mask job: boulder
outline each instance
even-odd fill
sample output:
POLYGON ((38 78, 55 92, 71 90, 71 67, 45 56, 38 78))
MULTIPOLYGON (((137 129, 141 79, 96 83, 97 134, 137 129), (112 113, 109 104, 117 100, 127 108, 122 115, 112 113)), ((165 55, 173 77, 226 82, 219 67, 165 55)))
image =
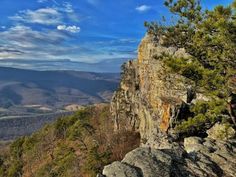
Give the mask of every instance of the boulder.
POLYGON ((207 131, 208 137, 216 140, 226 140, 231 139, 236 137, 236 132, 233 127, 230 124, 224 123, 225 124, 221 123, 216 123, 212 128, 207 131))
POLYGON ((185 138, 184 140, 184 144, 185 150, 189 153, 193 152, 197 152, 201 150, 203 148, 203 144, 201 143, 203 143, 203 139, 198 137, 188 137, 190 138, 185 138))
POLYGON ((164 153, 160 150, 148 148, 137 148, 126 155, 122 162, 125 163, 129 164, 138 168, 141 169, 142 172, 145 177, 157 177, 155 176, 169 177, 171 173, 171 169, 172 161, 171 156, 165 153, 164 153))
POLYGON ((142 177, 142 176, 138 169, 129 165, 117 161, 117 162, 112 163, 112 164, 105 167, 103 171, 103 174, 107 177, 142 177))
POLYGON ((187 154, 184 150, 180 148, 176 149, 161 149, 161 150, 149 148, 137 148, 126 155, 122 162, 115 162, 112 164, 105 167, 103 171, 103 175, 107 177, 134 177, 138 176, 145 177, 183 177, 187 176, 191 177, 208 176, 217 177, 230 174, 233 174, 234 170, 233 166, 227 167, 223 166, 225 171, 207 155, 197 151, 193 159, 192 154, 187 154))

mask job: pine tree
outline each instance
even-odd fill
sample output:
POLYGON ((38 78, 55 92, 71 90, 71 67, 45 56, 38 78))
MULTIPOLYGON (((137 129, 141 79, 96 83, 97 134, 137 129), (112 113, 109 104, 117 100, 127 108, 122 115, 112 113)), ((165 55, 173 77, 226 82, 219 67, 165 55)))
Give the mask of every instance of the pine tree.
POLYGON ((177 128, 180 130, 185 131, 184 129, 191 131, 205 125, 211 125, 218 121, 223 119, 224 115, 230 116, 232 120, 231 122, 235 123, 235 116, 233 115, 232 98, 235 94, 235 93, 229 83, 236 78, 236 0, 231 5, 226 7, 222 6, 217 6, 212 10, 204 10, 203 11, 199 0, 166 0, 165 4, 177 20, 173 25, 163 25, 163 23, 151 22, 149 23, 145 22, 149 35, 153 36, 154 39, 162 39, 164 46, 171 47, 184 48, 192 56, 186 59, 182 58, 176 58, 172 56, 165 56, 164 59, 167 65, 171 68, 172 72, 176 72, 194 81, 196 90, 211 98, 209 101, 206 101, 192 105, 192 110, 195 116, 190 118, 177 128), (206 109, 203 111, 198 111, 204 104, 206 109))

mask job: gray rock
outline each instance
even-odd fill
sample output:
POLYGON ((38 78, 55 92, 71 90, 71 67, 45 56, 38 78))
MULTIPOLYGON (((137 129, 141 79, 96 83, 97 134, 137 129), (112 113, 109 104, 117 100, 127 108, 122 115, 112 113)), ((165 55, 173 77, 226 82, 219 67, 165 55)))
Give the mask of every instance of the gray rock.
POLYGON ((103 175, 105 175, 107 177, 142 177, 142 175, 140 174, 138 169, 124 163, 118 162, 113 162, 112 164, 105 167, 103 171, 103 175))
POLYGON ((126 155, 122 162, 125 163, 127 163, 133 166, 137 167, 142 170, 143 176, 146 177, 157 177, 155 176, 169 177, 171 173, 171 169, 172 159, 168 154, 166 154, 160 150, 153 149, 149 148, 137 148, 126 155))
POLYGON ((203 141, 201 138, 197 137, 188 137, 190 138, 185 138, 184 141, 184 145, 185 149, 188 153, 195 152, 199 151, 204 148, 203 143, 202 145, 203 141))
POLYGON ((167 177, 171 176, 178 177, 200 177, 204 176, 215 177, 219 177, 223 176, 230 177, 235 177, 236 171, 236 140, 228 141, 218 141, 208 138, 203 139, 196 137, 190 137, 185 140, 185 146, 191 150, 188 153, 183 149, 179 146, 178 148, 166 149, 139 148, 136 149, 128 153, 122 161, 123 162, 116 162, 109 166, 105 167, 103 174, 107 177, 114 177, 115 175, 121 177, 133 176, 152 177, 167 177), (190 147, 191 144, 194 148, 190 149, 190 147), (209 150, 212 145, 212 151, 209 150))

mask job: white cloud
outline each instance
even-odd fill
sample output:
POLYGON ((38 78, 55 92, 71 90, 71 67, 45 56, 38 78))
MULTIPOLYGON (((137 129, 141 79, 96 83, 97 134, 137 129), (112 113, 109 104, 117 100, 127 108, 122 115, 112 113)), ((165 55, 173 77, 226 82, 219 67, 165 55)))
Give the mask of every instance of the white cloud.
POLYGON ((142 5, 137 7, 136 6, 136 10, 139 12, 145 12, 150 10, 151 8, 151 6, 146 5, 142 5))
POLYGON ((19 13, 14 16, 10 17, 9 18, 13 20, 23 22, 30 23, 34 23, 48 25, 55 25, 61 23, 62 19, 62 17, 61 13, 56 10, 57 9, 51 8, 42 8, 34 11, 30 10, 28 10, 20 11, 19 13))
POLYGON ((64 2, 59 6, 54 7, 59 13, 60 11, 62 15, 63 13, 63 17, 75 22, 78 22, 79 20, 78 14, 76 13, 72 4, 68 2, 64 2))
MULTIPOLYGON (((136 39, 123 39, 117 40, 111 39, 111 41, 98 41, 90 42, 92 41, 82 42, 78 39, 75 43, 69 41, 75 41, 79 36, 70 34, 66 32, 62 32, 61 30, 66 31, 78 31, 80 27, 74 26, 58 25, 59 30, 45 28, 45 29, 36 30, 36 29, 23 25, 17 25, 0 32, 0 59, 25 59, 29 60, 36 59, 41 60, 48 59, 46 60, 57 59, 63 59, 67 58, 72 60, 93 62, 104 59, 123 58, 135 58, 137 54, 133 52, 133 45, 136 39)), ((135 45, 136 48, 136 42, 135 45)))
POLYGON ((73 25, 73 26, 59 25, 57 27, 58 30, 63 31, 67 31, 72 33, 76 33, 80 32, 80 27, 73 25))
POLYGON ((73 13, 74 11, 72 4, 71 4, 68 2, 64 2, 63 5, 64 6, 63 11, 69 13, 73 13))
MULTIPOLYGON (((16 14, 13 16, 11 16, 8 18, 19 23, 31 23, 45 25, 57 25, 62 24, 64 20, 65 21, 70 20, 68 21, 78 22, 79 20, 79 16, 77 12, 74 9, 73 5, 69 2, 63 2, 59 4, 54 0, 49 0, 54 4, 50 7, 41 8, 34 10, 28 9, 20 11, 16 14)), ((39 0, 38 2, 42 3, 44 2, 48 2, 50 1, 48 0, 39 0)))
POLYGON ((64 50, 68 50, 67 48, 63 46, 63 41, 68 40, 69 36, 58 31, 52 30, 48 30, 36 31, 29 27, 21 25, 17 25, 6 30, 7 31, 0 32, 0 58, 41 58, 49 56, 53 57, 54 56, 60 55, 66 51, 64 50))

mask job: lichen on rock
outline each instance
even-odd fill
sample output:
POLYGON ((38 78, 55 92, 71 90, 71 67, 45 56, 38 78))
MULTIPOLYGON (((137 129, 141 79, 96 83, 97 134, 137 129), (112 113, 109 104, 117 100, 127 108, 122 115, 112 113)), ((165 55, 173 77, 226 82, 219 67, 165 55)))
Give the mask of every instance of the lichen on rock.
MULTIPOLYGON (((188 94, 191 89, 193 84, 192 81, 178 74, 170 73, 163 60, 157 58, 165 54, 184 57, 188 57, 188 55, 184 49, 178 49, 171 47, 167 48, 162 46, 158 43, 153 42, 151 37, 147 35, 142 41, 139 47, 137 60, 127 62, 123 67, 122 77, 119 89, 114 94, 111 104, 111 111, 114 118, 115 125, 115 129, 125 129, 134 130, 140 132, 142 141, 144 145, 147 144, 157 147, 164 144, 151 141, 157 137, 167 137, 169 132, 173 132, 172 129, 179 119, 187 118, 187 113, 189 102, 189 96, 188 94)), ((202 95, 199 99, 203 99, 202 95)))
POLYGON ((212 128, 207 131, 208 137, 209 137, 216 140, 227 140, 232 139, 236 137, 236 132, 232 126, 228 123, 224 123, 220 124, 221 123, 216 123, 212 128))

